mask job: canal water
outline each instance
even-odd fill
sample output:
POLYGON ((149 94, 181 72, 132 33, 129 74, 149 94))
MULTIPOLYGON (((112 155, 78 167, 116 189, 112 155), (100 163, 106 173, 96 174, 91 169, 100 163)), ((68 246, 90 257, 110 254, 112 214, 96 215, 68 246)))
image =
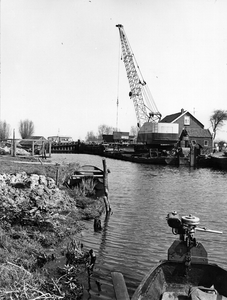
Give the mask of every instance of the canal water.
MULTIPOLYGON (((112 212, 108 220, 103 217, 102 222, 103 229, 100 233, 93 232, 93 221, 84 223, 88 230, 83 231, 81 238, 85 249, 94 249, 97 257, 94 273, 86 287, 83 299, 114 299, 114 293, 111 278, 111 271, 120 271, 124 276, 130 297, 146 273, 162 259, 166 258, 167 250, 176 237, 172 233, 171 228, 167 226, 166 217, 168 212, 175 210, 184 215, 192 214, 200 218, 201 227, 224 231, 222 235, 210 233, 197 232, 197 240, 202 242, 209 254, 210 261, 215 262, 227 269, 226 255, 227 251, 227 172, 203 168, 195 169, 183 166, 177 167, 140 164, 110 159, 106 159, 107 166, 110 170, 109 179, 109 199, 111 204, 112 212)), ((90 164, 102 168, 102 157, 82 154, 52 154, 52 162, 65 163, 76 162, 81 165, 90 164)))

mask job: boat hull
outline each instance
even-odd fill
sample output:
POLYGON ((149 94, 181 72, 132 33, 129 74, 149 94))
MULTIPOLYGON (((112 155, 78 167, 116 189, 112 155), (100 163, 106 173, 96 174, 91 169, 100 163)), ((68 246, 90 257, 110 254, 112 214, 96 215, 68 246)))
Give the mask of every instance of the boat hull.
POLYGON ((218 169, 223 170, 227 170, 227 157, 222 155, 223 156, 216 156, 212 155, 211 158, 212 163, 212 167, 218 169))
POLYGON ((162 262, 148 273, 136 290, 131 299, 134 300, 151 299, 155 300, 162 299, 167 295, 169 299, 191 299, 190 293, 192 293, 192 288, 196 289, 201 286, 207 289, 215 289, 221 296, 227 297, 227 271, 214 264, 204 263, 194 263, 189 266, 191 267, 186 267, 185 263, 181 263, 167 260, 162 262))
POLYGON ((137 163, 149 164, 166 165, 166 157, 163 156, 151 157, 137 156, 129 154, 125 154, 118 152, 106 152, 105 151, 104 156, 110 158, 115 159, 132 162, 137 163))

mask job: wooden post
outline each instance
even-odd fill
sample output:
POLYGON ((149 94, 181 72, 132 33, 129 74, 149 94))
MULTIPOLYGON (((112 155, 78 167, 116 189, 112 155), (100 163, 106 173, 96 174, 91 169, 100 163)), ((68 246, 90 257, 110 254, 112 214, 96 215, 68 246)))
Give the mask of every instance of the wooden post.
POLYGON ((32 151, 31 155, 34 156, 34 141, 32 141, 32 151))
POLYGON ((41 147, 42 151, 41 149, 42 154, 42 158, 45 158, 45 147, 44 149, 45 145, 44 147, 44 142, 42 139, 42 147, 41 145, 42 149, 41 147))
POLYGON ((12 151, 13 153, 13 157, 17 156, 16 155, 16 148, 15 135, 15 128, 13 131, 13 151, 12 151))
POLYGON ((108 215, 109 214, 111 210, 109 201, 107 196, 104 196, 103 198, 105 205, 106 211, 106 215, 108 215))
POLYGON ((49 141, 49 158, 51 158, 51 141, 49 141))
POLYGON ((56 184, 58 187, 59 181, 59 172, 60 164, 56 164, 57 169, 56 172, 56 184))
POLYGON ((111 210, 109 201, 108 196, 109 192, 108 191, 108 170, 106 165, 106 161, 107 160, 103 159, 103 178, 104 190, 105 196, 103 197, 104 199, 106 210, 106 214, 109 214, 110 210, 111 210))
POLYGON ((103 173, 104 171, 103 180, 105 192, 107 190, 108 192, 108 172, 106 164, 106 160, 104 158, 102 162, 103 162, 103 173))
POLYGON ((193 144, 190 148, 190 166, 193 167, 195 166, 195 156, 196 150, 195 152, 195 147, 193 144))

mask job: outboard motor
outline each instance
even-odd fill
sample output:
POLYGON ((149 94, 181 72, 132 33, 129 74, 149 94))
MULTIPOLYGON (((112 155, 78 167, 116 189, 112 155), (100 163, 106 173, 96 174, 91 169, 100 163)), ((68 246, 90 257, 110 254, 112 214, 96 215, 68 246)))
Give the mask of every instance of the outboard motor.
POLYGON ((187 216, 184 216, 180 217, 178 213, 175 210, 167 215, 167 222, 168 224, 172 229, 173 234, 175 235, 179 234, 180 236, 180 240, 186 241, 187 242, 187 246, 190 246, 191 241, 195 244, 196 242, 194 238, 194 235, 196 226, 200 224, 200 219, 197 217, 191 215, 187 216))
POLYGON ((196 230, 207 232, 218 233, 223 233, 221 232, 197 227, 200 223, 200 219, 192 215, 184 216, 180 217, 176 210, 167 214, 167 221, 168 225, 172 228, 172 232, 175 236, 179 234, 179 240, 174 241, 174 242, 171 246, 168 251, 168 260, 172 260, 181 262, 185 262, 188 266, 192 262, 200 262, 207 263, 208 261, 207 257, 207 253, 205 249, 202 244, 197 242, 194 236, 196 230))
POLYGON ((176 211, 175 211, 168 213, 167 218, 167 222, 170 227, 175 229, 180 228, 182 227, 182 223, 181 219, 179 215, 176 211))

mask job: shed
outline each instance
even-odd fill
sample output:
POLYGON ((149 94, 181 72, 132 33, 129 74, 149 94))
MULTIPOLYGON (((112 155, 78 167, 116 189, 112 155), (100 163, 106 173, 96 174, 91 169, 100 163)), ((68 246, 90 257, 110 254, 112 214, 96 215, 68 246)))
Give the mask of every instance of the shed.
POLYGON ((46 143, 47 141, 45 137, 41 136, 31 136, 30 138, 26 139, 22 139, 19 143, 23 148, 28 150, 32 149, 32 144, 34 141, 34 146, 36 150, 40 150, 42 147, 43 143, 46 143))

